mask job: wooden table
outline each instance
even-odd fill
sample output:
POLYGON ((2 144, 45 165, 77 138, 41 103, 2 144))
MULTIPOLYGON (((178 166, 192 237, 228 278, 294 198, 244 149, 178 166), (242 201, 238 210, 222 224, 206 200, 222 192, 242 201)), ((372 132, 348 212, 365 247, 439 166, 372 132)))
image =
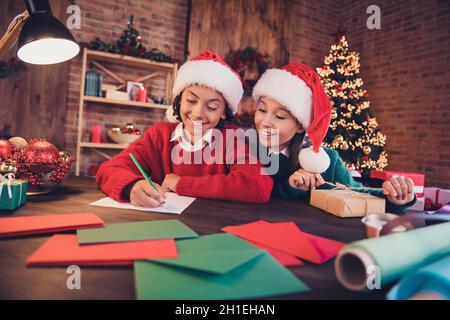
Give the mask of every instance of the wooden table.
MULTIPOLYGON (((51 214, 64 214, 88 212, 94 212, 107 223, 111 223, 165 219, 178 219, 202 235, 220 232, 221 227, 242 224, 262 219, 273 222, 294 221, 303 231, 345 242, 350 242, 364 238, 364 230, 359 218, 343 219, 338 218, 297 201, 274 199, 265 204, 254 204, 197 199, 180 215, 171 215, 91 206, 87 204, 104 196, 92 179, 71 177, 58 189, 47 195, 28 197, 26 205, 13 212, 1 212, 0 217, 51 214)), ((70 290, 66 288, 66 267, 45 268, 41 267, 26 268, 25 259, 47 240, 50 235, 0 239, 0 299, 135 299, 134 280, 132 267, 81 267, 81 290, 70 290)), ((295 295, 275 297, 285 299, 383 299, 388 289, 374 290, 368 293, 357 293, 346 290, 338 282, 335 276, 333 260, 319 266, 306 263, 302 266, 288 268, 311 288, 311 292, 295 295)))

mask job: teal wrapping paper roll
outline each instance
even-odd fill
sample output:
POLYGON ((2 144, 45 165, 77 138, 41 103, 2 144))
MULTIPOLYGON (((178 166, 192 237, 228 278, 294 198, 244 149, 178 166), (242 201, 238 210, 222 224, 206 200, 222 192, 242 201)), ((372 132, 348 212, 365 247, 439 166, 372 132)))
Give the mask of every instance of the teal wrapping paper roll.
POLYGON ((404 277, 387 295, 388 299, 393 300, 404 300, 412 298, 418 293, 422 291, 432 292, 439 295, 443 298, 450 299, 450 256, 449 256, 424 267, 404 277))
POLYGON ((443 223, 405 232, 396 233, 376 238, 354 242, 344 247, 338 255, 335 261, 335 270, 337 278, 342 285, 348 289, 356 291, 368 290, 367 284, 369 279, 373 275, 372 270, 379 269, 380 282, 381 286, 390 283, 424 266, 450 255, 450 222, 443 223))

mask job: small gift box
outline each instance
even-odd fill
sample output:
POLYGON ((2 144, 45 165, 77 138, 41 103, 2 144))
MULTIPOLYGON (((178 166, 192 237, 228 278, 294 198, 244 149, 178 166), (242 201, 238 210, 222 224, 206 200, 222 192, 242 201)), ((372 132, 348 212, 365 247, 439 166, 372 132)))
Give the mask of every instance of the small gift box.
POLYGON ((439 209, 445 205, 450 202, 450 190, 437 188, 433 187, 428 187, 424 189, 425 206, 425 210, 431 211, 439 209))
POLYGON ((325 211, 339 217, 360 217, 375 213, 385 213, 385 199, 371 195, 366 193, 362 193, 349 190, 339 190, 335 189, 333 190, 312 190, 311 192, 310 205, 325 211))
POLYGON ((23 205, 26 201, 26 195, 28 183, 27 181, 19 180, 14 179, 14 174, 10 173, 2 176, 0 173, 0 210, 13 210, 23 205))

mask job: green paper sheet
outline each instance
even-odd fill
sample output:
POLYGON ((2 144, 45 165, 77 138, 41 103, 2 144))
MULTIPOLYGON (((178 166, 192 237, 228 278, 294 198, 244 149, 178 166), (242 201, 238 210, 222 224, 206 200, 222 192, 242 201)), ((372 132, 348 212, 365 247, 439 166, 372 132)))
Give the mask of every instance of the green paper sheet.
POLYGON ((135 285, 138 299, 169 299, 173 300, 190 299, 237 299, 254 298, 296 293, 309 291, 308 287, 288 270, 282 266, 266 252, 258 249, 234 236, 226 234, 216 234, 200 237, 196 239, 177 241, 179 256, 178 262, 172 263, 163 258, 156 261, 136 261, 134 265, 135 273, 135 285), (213 254, 216 260, 207 261, 213 254), (218 266, 223 263, 227 268, 218 266))
POLYGON ((210 252, 202 253, 185 254, 176 259, 168 260, 170 259, 158 260, 150 260, 165 265, 177 266, 194 270, 217 274, 224 274, 249 261, 262 254, 262 251, 230 251, 225 256, 222 252, 216 253, 210 252))
POLYGON ((343 248, 342 253, 346 252, 349 248, 358 248, 363 250, 371 256, 381 270, 381 284, 390 283, 409 273, 446 256, 450 255, 450 222, 447 222, 405 232, 396 233, 376 238, 354 242, 343 248))
POLYGON ((113 242, 122 242, 148 240, 165 239, 169 238, 178 239, 198 237, 198 234, 188 227, 179 221, 171 219, 171 220, 148 221, 124 223, 108 224, 103 228, 78 230, 77 232, 79 244, 110 243, 113 242))
POLYGON ((177 248, 180 256, 176 259, 162 259, 150 260, 158 263, 182 267, 205 272, 220 274, 224 274, 262 254, 262 251, 237 237, 226 233, 215 234, 203 236, 193 239, 181 240, 176 242, 177 248))
POLYGON ((239 238, 231 234, 225 233, 218 233, 216 234, 205 235, 194 239, 188 239, 177 241, 177 246, 178 250, 184 253, 186 252, 193 253, 216 252, 220 250, 221 252, 228 251, 260 251, 258 248, 239 238))

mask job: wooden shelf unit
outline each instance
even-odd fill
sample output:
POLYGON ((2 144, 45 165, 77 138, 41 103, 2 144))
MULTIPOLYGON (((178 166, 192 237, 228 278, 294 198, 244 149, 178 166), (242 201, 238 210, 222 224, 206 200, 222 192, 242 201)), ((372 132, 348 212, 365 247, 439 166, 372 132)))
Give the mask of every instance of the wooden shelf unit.
POLYGON ((92 50, 86 48, 83 50, 82 69, 80 81, 80 91, 79 112, 77 136, 76 163, 75 175, 80 176, 81 156, 81 152, 82 148, 90 148, 107 159, 110 157, 99 149, 107 149, 118 150, 126 148, 129 145, 112 143, 95 143, 82 141, 83 133, 84 110, 86 103, 96 103, 107 104, 113 106, 123 106, 131 108, 144 108, 167 109, 168 105, 111 99, 101 97, 89 96, 84 95, 86 74, 88 62, 92 64, 105 74, 115 80, 119 86, 124 87, 126 81, 107 68, 103 66, 100 62, 112 63, 140 68, 142 70, 147 70, 151 73, 135 81, 144 81, 162 74, 166 74, 165 99, 171 102, 173 98, 171 92, 178 68, 178 64, 155 62, 150 60, 115 54, 92 50))
POLYGON ((127 144, 109 143, 99 143, 85 142, 81 142, 81 147, 86 148, 91 148, 110 149, 124 149, 129 145, 127 144))
POLYGON ((110 99, 101 97, 89 96, 84 96, 84 101, 109 104, 114 104, 124 106, 139 107, 148 108, 167 109, 168 105, 159 104, 151 103, 147 103, 135 101, 129 101, 114 99, 110 99))

